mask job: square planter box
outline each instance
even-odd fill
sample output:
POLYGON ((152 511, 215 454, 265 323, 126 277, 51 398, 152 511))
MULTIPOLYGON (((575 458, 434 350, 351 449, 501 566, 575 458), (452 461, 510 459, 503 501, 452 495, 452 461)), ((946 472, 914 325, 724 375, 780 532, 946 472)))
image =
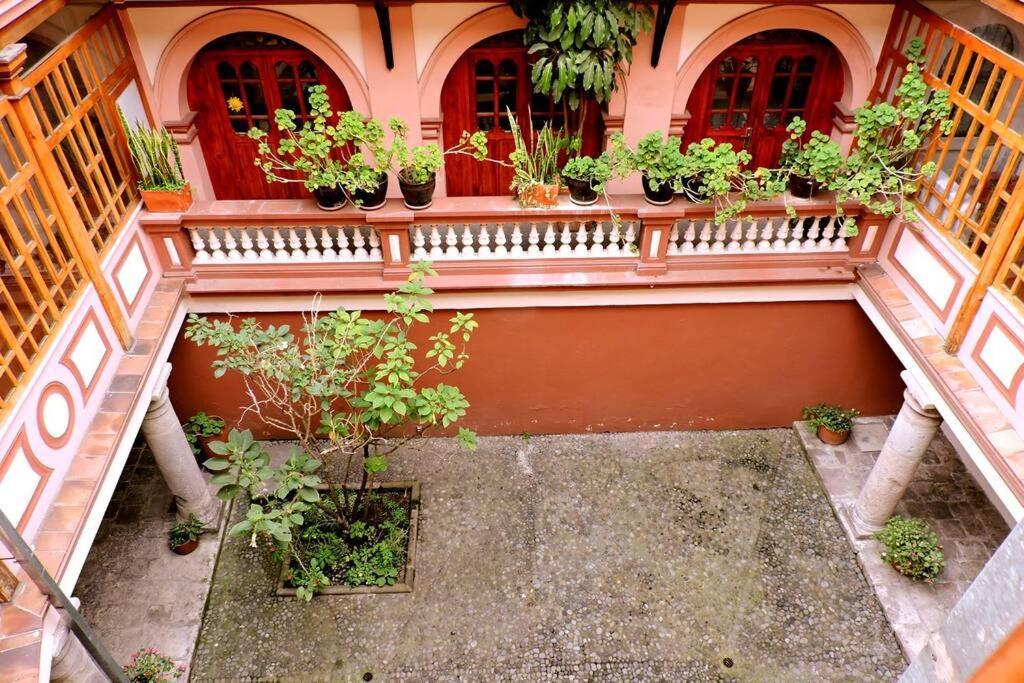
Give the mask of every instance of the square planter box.
MULTIPOLYGON (((415 574, 415 554, 418 526, 418 515, 420 499, 420 483, 413 481, 373 483, 369 490, 379 492, 394 492, 407 494, 409 502, 409 526, 408 530, 405 567, 395 584, 382 586, 363 586, 351 587, 344 585, 330 585, 319 591, 314 597, 321 595, 348 595, 371 594, 406 593, 412 592, 415 574)), ((298 589, 287 586, 286 578, 291 560, 290 554, 282 564, 275 595, 282 597, 294 597, 298 589)), ((326 491, 326 485, 317 487, 326 491)))

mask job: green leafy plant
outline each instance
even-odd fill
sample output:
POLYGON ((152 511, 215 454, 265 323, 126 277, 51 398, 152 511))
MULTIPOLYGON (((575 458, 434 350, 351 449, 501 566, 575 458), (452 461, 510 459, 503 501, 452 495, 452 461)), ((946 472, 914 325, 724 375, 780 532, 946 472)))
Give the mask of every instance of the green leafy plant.
POLYGON ((629 163, 633 169, 641 173, 647 180, 649 186, 655 191, 669 184, 678 192, 682 187, 682 179, 687 167, 681 149, 681 140, 673 135, 665 139, 660 132, 651 132, 639 140, 634 151, 617 144, 611 153, 624 159, 623 163, 629 163))
POLYGON ((389 122, 389 127, 393 134, 391 158, 397 177, 406 183, 416 185, 425 183, 432 179, 444 163, 444 157, 451 155, 467 155, 479 161, 486 161, 488 153, 486 134, 480 131, 473 132, 463 131, 458 142, 442 152, 438 146, 432 143, 410 147, 408 143, 408 126, 402 119, 392 118, 389 122))
MULTIPOLYGON (((230 499, 245 493, 251 503, 245 518, 230 533, 249 534, 254 545, 260 537, 269 538, 280 549, 289 545, 311 507, 328 510, 334 525, 345 535, 356 522, 368 522, 368 491, 388 467, 388 456, 409 442, 440 429, 452 427, 465 416, 469 403, 456 386, 430 380, 459 370, 468 359, 467 346, 478 324, 471 313, 455 313, 444 328, 435 330, 423 351, 410 338, 430 322, 432 290, 424 286, 424 278, 435 273, 427 263, 413 264, 408 280, 384 298, 384 313, 372 318, 341 308, 328 314, 310 313, 298 335, 287 326, 264 326, 251 317, 238 323, 191 315, 184 336, 199 345, 213 346, 219 353, 212 365, 216 378, 231 372, 241 377, 249 402, 244 411, 267 426, 290 434, 299 444, 291 458, 274 471, 264 450, 248 432, 231 431, 227 442, 212 442, 211 450, 226 457, 208 460, 206 466, 217 473, 218 496, 230 499), (327 501, 323 501, 314 485, 323 478, 327 501), (353 495, 347 495, 345 485, 352 484, 353 495)), ((475 433, 459 427, 457 440, 465 448, 475 448, 475 433)))
POLYGON ((930 582, 943 571, 945 564, 944 556, 936 535, 922 519, 892 516, 881 530, 874 535, 884 547, 880 557, 900 573, 912 579, 930 582))
POLYGON ((753 157, 745 150, 734 150, 731 143, 716 143, 712 138, 705 138, 700 141, 688 145, 682 160, 682 189, 691 201, 714 204, 716 211, 714 220, 716 224, 720 224, 744 211, 750 198, 750 192, 762 186, 749 184, 752 174, 745 169, 753 157), (731 196, 736 191, 738 196, 731 196))
POLYGON ((828 405, 824 403, 820 403, 814 406, 805 407, 802 413, 803 419, 808 421, 813 428, 823 427, 833 432, 839 433, 851 431, 853 425, 853 419, 860 414, 856 409, 844 409, 838 405, 828 405))
POLYGON ((194 455, 198 458, 201 454, 200 439, 220 435, 227 424, 221 417, 209 416, 204 412, 200 411, 189 418, 182 426, 187 440, 194 455))
POLYGON ((139 175, 138 184, 141 190, 168 191, 183 190, 187 185, 182 168, 178 146, 172 135, 164 128, 152 129, 140 122, 129 124, 123 111, 118 106, 118 113, 125 133, 130 154, 139 175))
POLYGON ((526 136, 520 126, 511 109, 507 110, 510 130, 515 148, 510 152, 508 165, 512 168, 514 174, 510 189, 517 194, 524 206, 531 206, 530 191, 537 186, 558 185, 558 165, 559 155, 565 151, 575 151, 579 145, 579 137, 569 137, 564 131, 557 132, 546 123, 535 136, 526 136))
POLYGON ((204 524, 191 513, 187 520, 174 524, 168 532, 168 538, 169 546, 173 549, 181 546, 189 542, 198 540, 204 529, 204 524))
POLYGON ((804 140, 807 124, 801 117, 795 117, 786 128, 791 137, 782 143, 781 166, 784 171, 812 180, 824 188, 830 186, 837 177, 843 166, 844 159, 839 145, 819 131, 812 131, 808 140, 804 140))
POLYGON ((604 192, 609 181, 612 177, 612 169, 607 155, 603 154, 596 159, 589 156, 579 156, 569 159, 562 168, 560 173, 561 177, 572 179, 587 183, 591 188, 600 193, 604 192))
POLYGON ((882 216, 898 215, 910 222, 917 218, 914 200, 922 179, 934 175, 937 169, 935 162, 929 162, 917 169, 913 163, 919 151, 929 146, 936 136, 947 135, 952 131, 951 108, 948 91, 931 88, 922 76, 924 42, 915 37, 907 47, 908 64, 900 84, 895 91, 893 102, 866 103, 855 111, 855 144, 838 179, 832 185, 840 202, 850 199, 856 200, 882 216))
POLYGON ((124 673, 131 683, 168 683, 179 680, 185 673, 186 669, 183 665, 179 665, 169 658, 153 648, 142 648, 135 652, 131 657, 128 663, 123 666, 124 673))
POLYGON ((589 97, 601 104, 609 101, 632 58, 632 50, 642 32, 650 30, 652 14, 647 4, 620 0, 514 0, 510 5, 518 15, 528 20, 524 38, 529 53, 536 56, 531 76, 535 92, 550 96, 556 101, 564 101, 574 110, 589 97))

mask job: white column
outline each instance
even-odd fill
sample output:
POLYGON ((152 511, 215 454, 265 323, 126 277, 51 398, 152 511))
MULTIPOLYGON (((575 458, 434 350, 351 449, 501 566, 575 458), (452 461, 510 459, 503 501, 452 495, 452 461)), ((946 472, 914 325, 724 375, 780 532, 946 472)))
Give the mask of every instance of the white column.
MULTIPOLYGON (((50 671, 50 681, 56 683, 106 683, 109 679, 96 664, 77 637, 72 633, 67 619, 60 609, 52 612, 57 615, 53 633, 52 660, 50 671)), ((70 598, 77 609, 79 603, 78 597, 70 598)))
POLYGON ((870 472, 855 502, 844 511, 855 538, 867 538, 881 529, 894 512, 896 507, 912 480, 916 470, 921 461, 941 422, 941 417, 911 375, 905 371, 902 376, 907 385, 904 395, 904 403, 875 463, 870 472))
POLYGON ((185 519, 192 513, 208 526, 216 526, 221 506, 219 501, 213 497, 187 441, 180 422, 170 402, 166 381, 170 371, 170 364, 166 364, 155 390, 141 428, 149 448, 164 479, 175 498, 178 518, 185 519))

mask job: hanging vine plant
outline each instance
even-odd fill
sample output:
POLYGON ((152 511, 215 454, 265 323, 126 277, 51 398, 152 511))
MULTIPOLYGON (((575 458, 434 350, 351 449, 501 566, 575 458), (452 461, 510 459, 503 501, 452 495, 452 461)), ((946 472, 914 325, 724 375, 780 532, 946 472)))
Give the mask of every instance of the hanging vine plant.
POLYGON ((531 55, 536 55, 531 76, 535 92, 550 96, 556 101, 564 101, 575 111, 588 97, 600 104, 608 103, 632 58, 632 52, 640 34, 651 29, 652 13, 648 5, 624 0, 511 0, 511 6, 518 16, 528 19, 524 40, 531 55))

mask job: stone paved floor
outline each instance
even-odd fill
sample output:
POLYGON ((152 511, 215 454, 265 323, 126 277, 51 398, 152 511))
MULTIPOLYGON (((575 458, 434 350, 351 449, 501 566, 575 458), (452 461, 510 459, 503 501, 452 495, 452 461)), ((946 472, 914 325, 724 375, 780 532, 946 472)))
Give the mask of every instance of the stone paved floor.
POLYGON ((174 522, 173 499, 148 449, 137 444, 127 461, 74 592, 81 600, 82 611, 113 655, 119 662, 126 662, 134 652, 143 647, 154 647, 178 662, 188 666, 198 634, 219 546, 217 534, 205 534, 197 551, 185 556, 177 556, 168 548, 166 532, 174 522))
POLYGON ((449 440, 428 441, 418 453, 402 453, 393 460, 388 477, 423 482, 415 591, 409 594, 316 597, 310 605, 272 595, 277 570, 267 553, 234 536, 225 539, 193 664, 193 680, 356 681, 375 681, 590 680, 613 681, 892 681, 906 666, 899 647, 792 430, 660 433, 481 439, 477 453, 459 452, 449 440))
MULTIPOLYGON (((874 539, 851 539, 863 569, 878 597, 908 659, 917 654, 1008 534, 1009 528, 963 465, 953 447, 940 432, 930 445, 910 487, 896 510, 897 514, 921 518, 927 522, 939 537, 946 560, 946 569, 930 584, 913 581, 901 575, 880 559, 881 545, 874 539)), ((847 505, 854 501, 884 442, 892 423, 891 416, 857 419, 850 441, 840 446, 831 446, 821 443, 805 423, 797 423, 798 434, 834 506, 847 505)))

